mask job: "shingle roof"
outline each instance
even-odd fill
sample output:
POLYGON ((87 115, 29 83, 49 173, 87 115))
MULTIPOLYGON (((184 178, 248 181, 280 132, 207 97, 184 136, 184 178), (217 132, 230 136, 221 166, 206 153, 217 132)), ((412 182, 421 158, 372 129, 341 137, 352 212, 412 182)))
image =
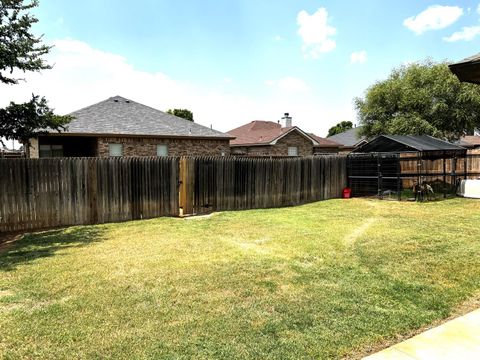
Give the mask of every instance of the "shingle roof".
POLYGON ((119 96, 115 96, 106 100, 71 113, 74 118, 70 123, 65 133, 70 134, 91 134, 114 135, 161 136, 184 137, 232 138, 229 135, 181 118, 166 113, 150 107, 119 96))
POLYGON ((231 130, 227 132, 236 138, 229 143, 232 145, 241 145, 268 144, 291 129, 289 128, 282 128, 280 124, 269 121, 261 121, 257 120, 231 130))
POLYGON ((480 84, 480 53, 475 55, 468 57, 458 62, 449 65, 450 70, 457 76, 460 81, 468 82, 476 84, 480 84))
POLYGON ((476 135, 468 135, 463 137, 458 141, 458 145, 463 146, 469 147, 470 146, 480 146, 480 136, 476 135))
POLYGON ((306 133, 296 126, 288 127, 283 127, 278 123, 270 121, 264 121, 256 120, 234 129, 227 132, 236 138, 229 143, 233 146, 238 146, 269 145, 281 137, 292 131, 297 131, 307 138, 311 140, 313 145, 322 147, 323 146, 340 146, 336 143, 322 138, 315 135, 306 133))
POLYGON ((472 63, 480 61, 480 53, 473 55, 462 60, 456 63, 450 65, 456 65, 468 63, 472 63))
POLYGON ((443 140, 426 135, 411 136, 409 135, 405 136, 401 135, 380 135, 369 142, 357 148, 354 152, 398 152, 409 151, 430 152, 453 151, 465 151, 465 148, 448 142, 443 140))
POLYGON ((320 147, 339 147, 342 145, 330 139, 323 138, 312 133, 310 133, 308 134, 318 142, 320 147))
POLYGON ((335 142, 344 146, 345 147, 354 147, 359 143, 365 140, 365 136, 360 136, 359 131, 360 133, 361 126, 359 126, 343 132, 329 137, 327 139, 335 142))

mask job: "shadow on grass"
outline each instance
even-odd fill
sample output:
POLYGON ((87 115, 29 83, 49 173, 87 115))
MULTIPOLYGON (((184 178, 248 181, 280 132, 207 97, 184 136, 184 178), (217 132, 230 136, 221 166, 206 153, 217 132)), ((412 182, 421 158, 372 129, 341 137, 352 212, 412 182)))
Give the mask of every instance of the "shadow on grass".
POLYGON ((10 271, 15 270, 18 265, 29 263, 38 259, 53 256, 60 250, 69 248, 86 246, 95 242, 101 241, 104 230, 97 226, 81 226, 29 234, 25 235, 23 238, 17 241, 9 248, 0 251, 0 271, 10 271))

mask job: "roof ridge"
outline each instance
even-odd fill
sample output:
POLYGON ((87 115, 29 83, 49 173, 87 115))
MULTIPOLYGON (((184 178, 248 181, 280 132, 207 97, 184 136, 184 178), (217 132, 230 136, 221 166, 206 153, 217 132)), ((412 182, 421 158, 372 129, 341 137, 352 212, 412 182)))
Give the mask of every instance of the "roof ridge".
MULTIPOLYGON (((412 135, 398 135, 386 134, 382 134, 378 136, 375 138, 381 137, 385 137, 390 139, 391 140, 396 141, 406 146, 416 149, 417 151, 421 151, 421 149, 417 146, 410 144, 406 143, 406 142, 401 140, 397 138, 394 137, 398 136, 404 136, 409 138, 413 140, 412 135)), ((373 138, 372 142, 374 140, 373 138)))
POLYGON ((157 135, 182 136, 217 137, 232 138, 227 134, 223 133, 210 127, 170 114, 150 106, 129 99, 119 95, 115 95, 106 99, 70 113, 74 118, 67 128, 66 132, 73 133, 94 133, 126 135, 130 134, 141 135, 157 135))

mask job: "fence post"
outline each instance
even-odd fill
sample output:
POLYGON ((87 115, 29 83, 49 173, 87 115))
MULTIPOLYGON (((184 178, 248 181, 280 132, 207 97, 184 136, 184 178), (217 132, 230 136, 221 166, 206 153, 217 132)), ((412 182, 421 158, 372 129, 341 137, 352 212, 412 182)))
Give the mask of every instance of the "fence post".
POLYGON ((401 194, 403 186, 403 183, 400 183, 403 181, 400 176, 401 174, 401 167, 400 158, 400 154, 396 154, 397 162, 397 193, 398 201, 401 201, 401 194))
POLYGON ((179 216, 191 215, 193 214, 194 200, 194 168, 191 159, 184 157, 180 158, 179 173, 179 216))
POLYGON ((90 216, 89 220, 92 225, 98 223, 98 211, 97 200, 98 196, 97 191, 98 193, 98 187, 97 162, 97 158, 91 158, 87 159, 88 163, 88 176, 87 189, 87 193, 89 197, 89 202, 90 216))
POLYGON ((382 180, 381 161, 379 152, 378 154, 377 152, 377 163, 378 181, 378 185, 377 183, 378 191, 378 195, 381 199, 382 197, 382 185, 383 187, 382 180))
POLYGON ((443 197, 446 198, 447 196, 446 176, 446 163, 445 152, 443 155, 443 197))

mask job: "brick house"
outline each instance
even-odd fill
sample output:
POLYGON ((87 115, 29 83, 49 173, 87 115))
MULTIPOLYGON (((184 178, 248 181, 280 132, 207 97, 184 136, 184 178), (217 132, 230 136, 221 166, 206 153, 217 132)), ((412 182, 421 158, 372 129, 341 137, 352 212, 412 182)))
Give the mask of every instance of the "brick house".
POLYGON ((296 126, 292 126, 292 119, 287 113, 282 119, 283 123, 268 121, 254 121, 229 131, 227 133, 235 137, 230 143, 232 155, 243 156, 309 156, 317 154, 334 153, 338 153, 340 145, 334 142, 309 133, 305 132, 296 126))
POLYGON ((229 142, 233 137, 229 135, 124 98, 119 96, 115 96, 101 102, 71 113, 74 118, 63 133, 53 132, 31 140, 28 154, 31 158, 44 157, 95 157, 118 156, 178 156, 201 155, 224 156, 230 154, 229 142))

